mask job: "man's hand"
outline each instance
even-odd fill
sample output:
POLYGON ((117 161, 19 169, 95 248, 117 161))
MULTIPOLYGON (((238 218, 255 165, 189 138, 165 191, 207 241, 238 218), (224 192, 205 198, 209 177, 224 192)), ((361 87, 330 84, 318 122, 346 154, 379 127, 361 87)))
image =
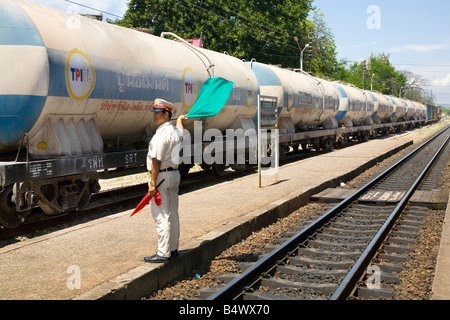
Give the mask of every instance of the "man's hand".
POLYGON ((156 195, 156 190, 157 190, 155 186, 151 186, 150 184, 148 191, 148 192, 152 197, 156 195))

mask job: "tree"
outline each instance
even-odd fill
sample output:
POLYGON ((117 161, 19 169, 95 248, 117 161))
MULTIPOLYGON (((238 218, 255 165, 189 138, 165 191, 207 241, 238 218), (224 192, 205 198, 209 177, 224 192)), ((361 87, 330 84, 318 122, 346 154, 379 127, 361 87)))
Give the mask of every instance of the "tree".
POLYGON ((361 62, 353 63, 349 68, 350 73, 348 75, 346 81, 360 88, 371 89, 371 83, 374 90, 387 95, 398 96, 401 88, 406 86, 407 80, 406 76, 394 68, 389 61, 389 55, 382 53, 377 56, 372 54, 370 58, 361 62))
POLYGON ((312 6, 312 0, 239 0, 235 1, 215 0, 130 0, 124 19, 112 22, 122 26, 149 29, 157 36, 166 30, 177 34, 183 38, 198 38, 202 32, 205 47, 211 50, 221 52, 225 51, 238 58, 249 60, 253 58, 261 62, 281 65, 285 67, 297 67, 299 54, 297 45, 294 40, 294 36, 298 37, 303 47, 307 42, 307 18, 312 6))
POLYGON ((407 78, 407 84, 402 88, 401 92, 401 96, 407 99, 421 102, 421 103, 429 105, 433 105, 435 104, 432 92, 428 94, 422 87, 424 86, 428 86, 428 82, 422 77, 409 71, 403 70, 399 71, 407 78))
POLYGON ((318 9, 313 9, 312 21, 308 21, 309 41, 310 46, 307 49, 307 60, 309 60, 309 71, 316 76, 333 78, 338 77, 339 73, 343 71, 343 65, 337 61, 337 56, 335 40, 330 28, 326 24, 324 14, 318 9))

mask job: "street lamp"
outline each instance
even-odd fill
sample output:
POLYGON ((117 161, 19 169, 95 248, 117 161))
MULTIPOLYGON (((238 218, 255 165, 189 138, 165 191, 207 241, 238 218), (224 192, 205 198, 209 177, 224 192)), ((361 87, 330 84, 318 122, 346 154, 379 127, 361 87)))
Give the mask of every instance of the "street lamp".
POLYGON ((372 74, 371 81, 371 92, 373 89, 373 78, 375 75, 376 74, 372 74))
POLYGON ((309 44, 306 44, 304 48, 303 47, 303 51, 301 48, 298 41, 298 37, 296 36, 295 35, 294 39, 296 42, 299 48, 300 52, 300 69, 302 73, 303 71, 303 53, 306 48, 309 47, 309 44))

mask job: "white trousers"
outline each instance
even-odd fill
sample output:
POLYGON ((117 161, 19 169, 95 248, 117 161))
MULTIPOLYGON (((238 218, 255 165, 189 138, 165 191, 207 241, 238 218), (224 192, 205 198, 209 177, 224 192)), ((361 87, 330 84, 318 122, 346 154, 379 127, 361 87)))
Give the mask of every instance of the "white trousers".
POLYGON ((151 211, 155 222, 156 230, 158 234, 158 248, 157 255, 164 257, 170 257, 171 251, 178 250, 180 230, 178 208, 179 202, 178 195, 180 180, 180 175, 179 171, 169 171, 167 172, 160 172, 156 182, 156 186, 163 178, 165 180, 158 189, 161 196, 161 205, 157 206, 153 197, 151 201, 151 211))

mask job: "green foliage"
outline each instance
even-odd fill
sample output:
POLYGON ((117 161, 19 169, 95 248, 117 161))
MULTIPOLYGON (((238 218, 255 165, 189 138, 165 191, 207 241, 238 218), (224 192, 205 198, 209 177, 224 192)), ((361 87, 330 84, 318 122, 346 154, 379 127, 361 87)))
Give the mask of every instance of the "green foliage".
POLYGON ((361 62, 353 63, 349 68, 349 72, 347 75, 346 81, 360 88, 368 89, 370 90, 372 85, 374 91, 375 90, 384 94, 398 96, 401 88, 406 86, 407 80, 406 76, 395 69, 391 64, 389 60, 389 55, 382 53, 377 56, 372 54, 370 58, 361 62))
POLYGON ((310 47, 307 48, 307 55, 304 64, 306 67, 303 69, 319 77, 329 77, 334 78, 338 76, 339 71, 341 71, 342 66, 336 59, 337 54, 335 41, 331 29, 326 24, 324 15, 317 9, 313 9, 312 20, 307 22, 309 35, 309 41, 310 47))
POLYGON ((199 38, 202 33, 205 48, 220 52, 226 52, 235 57, 249 60, 255 57, 257 61, 274 64, 279 64, 285 67, 293 67, 298 65, 299 50, 293 36, 298 36, 303 47, 307 42, 306 21, 313 0, 259 0, 247 1, 203 0, 131 0, 123 20, 117 20, 113 23, 128 27, 151 29, 156 36, 164 32, 172 32, 183 38, 199 38))

